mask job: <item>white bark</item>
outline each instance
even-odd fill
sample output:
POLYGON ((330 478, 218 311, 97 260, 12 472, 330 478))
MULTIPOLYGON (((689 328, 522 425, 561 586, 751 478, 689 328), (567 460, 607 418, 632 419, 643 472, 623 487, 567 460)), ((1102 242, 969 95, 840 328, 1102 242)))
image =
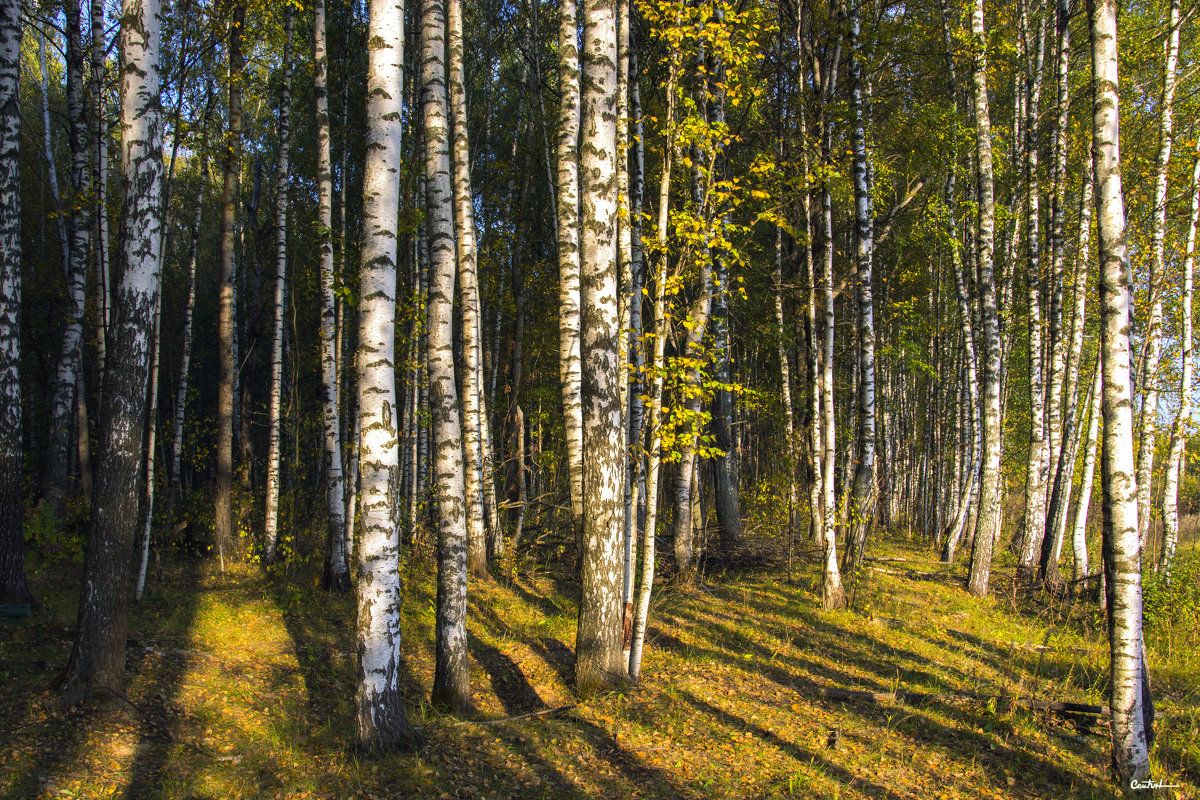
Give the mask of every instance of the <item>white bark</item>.
POLYGON ((1193 349, 1193 277, 1198 219, 1200 215, 1200 153, 1193 160, 1191 215, 1186 242, 1181 299, 1181 354, 1180 405, 1172 425, 1163 503, 1164 527, 1164 540, 1159 566, 1169 578, 1178 539, 1179 525, 1178 492, 1183 473, 1186 432, 1190 425, 1192 405, 1193 349))
POLYGON ((121 160, 124 196, 121 242, 122 276, 116 297, 111 368, 106 373, 105 401, 100 416, 96 502, 89 529, 83 593, 80 600, 77 633, 62 685, 68 696, 105 692, 123 694, 128 592, 139 503, 143 441, 156 300, 159 292, 162 227, 162 187, 163 169, 158 56, 161 9, 158 0, 124 0, 121 19, 121 160))
POLYGON ((972 78, 976 135, 978 226, 976 241, 978 264, 978 284, 980 292, 984 373, 983 380, 983 417, 984 449, 977 529, 973 544, 968 586, 970 592, 979 597, 987 596, 994 545, 1000 536, 1002 501, 1002 490, 1000 468, 1002 436, 1001 423, 1001 398, 1002 362, 993 257, 994 253, 994 204, 993 163, 987 77, 987 62, 983 0, 974 0, 972 7, 971 36, 972 48, 972 78))
POLYGON ((0 602, 27 603, 31 599, 25 576, 22 481, 22 416, 20 370, 21 260, 19 155, 20 137, 20 105, 19 100, 21 33, 20 21, 21 5, 20 0, 0 0, 0 602))
POLYGON ((482 429, 487 412, 483 389, 480 307, 477 268, 476 237, 467 122, 462 0, 447 0, 447 51, 449 75, 448 88, 449 104, 453 122, 453 193, 460 300, 463 365, 463 432, 468 566, 472 575, 483 576, 487 574, 487 543, 485 533, 485 487, 490 479, 485 469, 482 429))
POLYGON ((328 51, 325 0, 314 0, 314 90, 317 142, 318 216, 317 234, 320 263, 321 307, 321 371, 324 396, 323 410, 326 506, 328 517, 328 557, 324 580, 331 587, 345 592, 350 586, 348 539, 345 533, 346 526, 341 429, 340 370, 333 236, 333 186, 331 144, 331 127, 328 98, 328 51))
POLYGON ((456 264, 452 211, 454 198, 450 174, 450 130, 445 68, 446 23, 443 0, 423 0, 421 24, 423 117, 425 152, 426 200, 430 263, 426 334, 430 385, 430 409, 434 446, 435 499, 438 540, 438 579, 436 619, 436 657, 432 702, 463 712, 470 706, 466 627, 468 534, 464 474, 462 428, 455 379, 452 330, 456 264))
POLYGON ((579 189, 580 73, 576 0, 559 0, 559 80, 561 93, 557 150, 557 244, 559 271, 559 359, 564 411, 564 422, 572 515, 577 537, 582 535, 583 517, 583 423, 581 399, 580 332, 580 198, 579 189))
POLYGON ((1164 60, 1163 89, 1160 101, 1159 148, 1156 161, 1148 284, 1149 294, 1149 312, 1140 386, 1143 396, 1141 412, 1141 430, 1137 466, 1138 533, 1139 548, 1144 548, 1148 531, 1154 516, 1151 505, 1151 487, 1156 444, 1159 393, 1158 374, 1161 351, 1164 280, 1164 264, 1170 157, 1174 139, 1173 122, 1173 104, 1177 80, 1176 73, 1180 44, 1180 0, 1171 0, 1168 22, 1168 34, 1164 42, 1164 60))
POLYGON ((1088 0, 1093 61, 1093 150, 1100 261, 1101 345, 1104 429, 1102 472, 1104 495, 1104 547, 1110 639, 1112 763, 1123 786, 1149 773, 1149 728, 1146 721, 1154 714, 1143 687, 1146 681, 1142 636, 1142 603, 1137 492, 1133 446, 1130 334, 1132 311, 1132 283, 1126 245, 1126 225, 1119 142, 1117 11, 1115 0, 1088 0))
POLYGON ((584 448, 584 544, 581 594, 576 646, 576 685, 582 693, 617 684, 628 678, 628 663, 624 658, 622 636, 622 491, 625 463, 623 419, 619 383, 625 378, 619 371, 617 212, 617 16, 614 0, 586 0, 584 11, 581 171, 581 353, 584 448))
POLYGON ((371 0, 368 38, 367 143, 362 210, 363 232, 357 362, 361 482, 361 543, 359 550, 356 722, 358 747, 368 750, 389 750, 411 746, 416 738, 404 712, 399 681, 400 607, 399 542, 397 520, 399 449, 397 430, 399 419, 395 380, 395 314, 398 218, 400 207, 400 173, 394 168, 401 160, 404 41, 404 6, 399 0, 371 0))
POLYGON ((278 535, 278 508, 280 487, 282 379, 283 345, 285 320, 284 312, 287 278, 288 183, 290 136, 290 77, 292 56, 294 7, 289 2, 284 8, 285 45, 281 67, 282 77, 278 128, 279 144, 276 174, 275 249, 274 326, 270 361, 271 367, 265 521, 265 560, 269 563, 275 560, 278 535))
POLYGON ((1078 499, 1072 529, 1073 567, 1073 576, 1076 581, 1090 574, 1087 541, 1087 523, 1094 478, 1101 411, 1102 391, 1102 374, 1101 364, 1097 363, 1089 394, 1088 407, 1089 420, 1084 451, 1084 460, 1078 499))

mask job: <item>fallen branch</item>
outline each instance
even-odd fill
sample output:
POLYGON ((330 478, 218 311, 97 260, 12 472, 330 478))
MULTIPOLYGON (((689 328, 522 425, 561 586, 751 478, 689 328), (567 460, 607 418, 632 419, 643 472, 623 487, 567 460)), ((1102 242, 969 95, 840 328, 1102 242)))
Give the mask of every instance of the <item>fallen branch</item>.
MULTIPOLYGON (((493 725, 527 718, 543 716, 566 712, 575 709, 578 705, 572 704, 570 705, 548 708, 502 718, 493 719, 471 720, 464 720, 452 723, 449 727, 454 727, 472 724, 493 725)), ((414 730, 424 730, 425 726, 414 726, 414 730)))
POLYGON ((833 687, 822 687, 817 690, 818 695, 834 700, 866 702, 876 704, 892 702, 916 706, 931 702, 946 702, 958 700, 972 700, 986 703, 994 701, 998 707, 1009 708, 1017 707, 1032 710, 1045 711, 1074 720, 1092 724, 1100 722, 1101 718, 1109 714, 1109 708, 1105 706, 1072 702, 1044 700, 1030 697, 1016 697, 997 695, 985 695, 974 692, 960 691, 933 694, 907 691, 881 692, 842 689, 833 687))

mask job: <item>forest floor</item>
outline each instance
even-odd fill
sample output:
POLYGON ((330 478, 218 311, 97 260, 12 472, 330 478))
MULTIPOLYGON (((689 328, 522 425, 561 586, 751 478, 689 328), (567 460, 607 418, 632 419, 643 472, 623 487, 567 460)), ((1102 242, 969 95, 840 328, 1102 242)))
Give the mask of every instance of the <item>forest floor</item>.
MULTIPOLYGON (((44 605, 25 621, 0 621, 0 795, 9 798, 515 798, 1095 798, 1113 797, 1106 724, 1090 727, 986 698, 994 696, 1105 704, 1108 652, 1098 613, 1015 590, 1011 566, 996 565, 993 597, 979 603, 961 589, 964 565, 949 567, 901 541, 876 545, 856 611, 821 612, 817 568, 707 576, 700 586, 657 591, 641 685, 582 701, 571 690, 575 610, 572 586, 543 571, 529 570, 512 581, 473 584, 469 629, 476 714, 465 720, 434 714, 425 703, 432 681, 432 571, 428 564, 408 565, 403 631, 408 712, 426 740, 420 753, 364 759, 350 749, 355 672, 354 600, 320 591, 311 576, 283 573, 267 577, 245 565, 219 575, 211 562, 178 557, 151 586, 130 623, 128 700, 98 708, 60 705, 52 686, 69 653, 78 593, 61 570, 36 570, 32 582, 44 605), (821 694, 827 688, 936 694, 928 700, 839 701, 821 694)), ((1150 660, 1159 714, 1154 777, 1180 798, 1200 798, 1200 654, 1194 630, 1151 641, 1150 660)))

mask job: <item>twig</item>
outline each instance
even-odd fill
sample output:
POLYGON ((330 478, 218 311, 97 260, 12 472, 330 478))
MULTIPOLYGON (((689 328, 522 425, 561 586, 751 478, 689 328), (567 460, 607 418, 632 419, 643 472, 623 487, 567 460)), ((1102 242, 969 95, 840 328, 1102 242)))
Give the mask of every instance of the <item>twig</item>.
MULTIPOLYGON (((464 720, 452 723, 447 727, 454 727, 471 724, 493 725, 528 718, 542 716, 570 711, 576 708, 576 704, 569 705, 538 710, 517 715, 496 719, 474 720, 464 720)), ((424 730, 426 726, 414 726, 414 730, 424 730)))

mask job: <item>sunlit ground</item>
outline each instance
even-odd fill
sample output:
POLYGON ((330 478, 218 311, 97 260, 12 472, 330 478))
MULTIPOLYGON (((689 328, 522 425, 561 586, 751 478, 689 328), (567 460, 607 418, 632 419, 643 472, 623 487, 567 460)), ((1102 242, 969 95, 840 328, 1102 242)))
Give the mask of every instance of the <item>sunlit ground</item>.
MULTIPOLYGON (((1107 648, 1092 610, 1013 591, 1011 566, 997 566, 994 597, 981 605, 960 589, 962 566, 949 570, 919 551, 895 542, 879 549, 857 612, 821 613, 812 565, 793 575, 710 576, 701 587, 658 591, 642 686, 578 703, 570 686, 575 612, 571 587, 543 568, 529 567, 511 584, 480 583, 472 587, 470 634, 476 714, 461 720, 432 714, 424 703, 432 682, 432 587, 428 565, 408 565, 404 631, 409 714, 426 739, 420 753, 365 760, 350 749, 354 676, 354 601, 316 589, 311 575, 285 571, 268 578, 249 565, 218 575, 209 564, 169 557, 163 580, 153 582, 130 627, 128 700, 102 708, 60 708, 50 688, 69 651, 77 595, 56 569, 36 572, 35 588, 48 602, 30 619, 4 627, 0 651, 0 791, 5 797, 302 798, 830 797, 855 798, 1111 797, 1105 726, 1077 728, 1068 721, 986 700, 1013 696, 1104 704, 1107 648), (923 704, 839 702, 820 695, 823 687, 941 695, 923 704)), ((1154 774, 1183 798, 1200 796, 1200 643, 1194 630, 1151 639, 1151 664, 1160 713, 1154 774)))

